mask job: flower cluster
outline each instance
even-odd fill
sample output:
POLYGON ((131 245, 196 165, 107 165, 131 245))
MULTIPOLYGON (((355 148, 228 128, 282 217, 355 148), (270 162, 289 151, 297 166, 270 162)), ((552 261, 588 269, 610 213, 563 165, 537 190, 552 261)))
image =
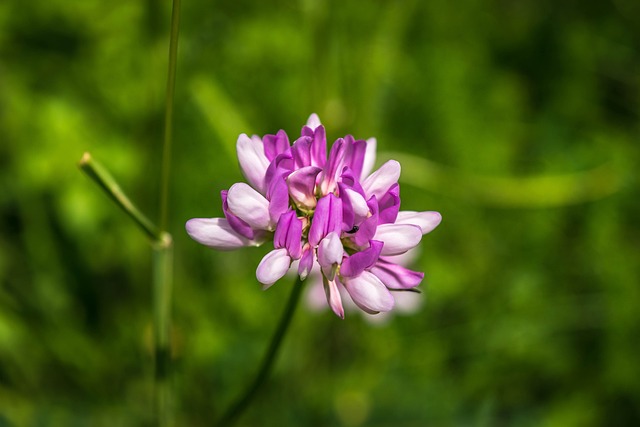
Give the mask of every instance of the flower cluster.
POLYGON ((425 275, 394 263, 390 257, 404 253, 417 245, 424 234, 430 232, 440 223, 441 217, 437 212, 399 211, 400 203, 399 188, 400 164, 391 159, 371 174, 375 159, 376 139, 358 140, 349 135, 335 141, 327 155, 325 130, 316 114, 312 114, 297 140, 291 145, 286 133, 281 130, 276 135, 254 136, 240 135, 237 142, 237 153, 241 169, 248 183, 237 183, 221 193, 224 218, 193 218, 186 223, 186 230, 195 241, 216 249, 227 250, 245 246, 257 246, 272 240, 274 249, 265 255, 256 271, 257 279, 268 288, 295 266, 301 279, 305 279, 316 263, 320 268, 328 304, 337 316, 344 317, 344 310, 339 286, 343 288, 359 308, 370 314, 391 311, 394 305, 393 291, 410 290, 419 285, 425 275))

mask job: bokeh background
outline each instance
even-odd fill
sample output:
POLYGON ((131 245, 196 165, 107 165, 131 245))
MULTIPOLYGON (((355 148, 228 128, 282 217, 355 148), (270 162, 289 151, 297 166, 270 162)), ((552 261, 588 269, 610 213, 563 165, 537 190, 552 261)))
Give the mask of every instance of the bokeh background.
MULTIPOLYGON (((638 186, 640 87, 640 4, 636 0, 398 1, 183 1, 175 109, 175 137, 170 202, 170 229, 175 239, 174 376, 176 426, 207 426, 239 392, 255 370, 287 297, 292 278, 263 292, 255 279, 255 267, 268 248, 216 253, 191 241, 183 230, 187 218, 221 216, 219 191, 242 179, 235 157, 235 142, 239 133, 271 134, 282 128, 293 138, 312 111, 321 115, 331 141, 346 134, 379 138, 379 161, 394 157, 403 163, 402 187, 403 209, 441 211, 444 223, 424 239, 413 268, 427 272, 419 311, 372 323, 354 310, 344 320, 301 306, 269 383, 238 424, 249 426, 625 426, 640 425, 640 227, 640 194, 638 186)), ((152 403, 151 248, 143 235, 76 166, 86 150, 110 169, 127 193, 152 219, 158 216, 161 147, 170 11, 169 1, 121 1, 3 0, 0 13, 0 426, 133 426, 149 424, 152 403)))

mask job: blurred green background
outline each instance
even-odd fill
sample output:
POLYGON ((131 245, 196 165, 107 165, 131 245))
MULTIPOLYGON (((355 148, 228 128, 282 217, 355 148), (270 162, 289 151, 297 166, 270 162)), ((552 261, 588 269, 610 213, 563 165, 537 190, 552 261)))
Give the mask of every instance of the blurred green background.
MULTIPOLYGON (((345 320, 301 307, 268 385, 239 423, 248 426, 624 426, 640 425, 640 227, 640 194, 638 184, 640 88, 640 4, 636 0, 584 1, 334 1, 183 1, 175 111, 175 136, 170 203, 170 230, 175 238, 174 372, 176 426, 206 426, 236 396, 255 369, 283 307, 292 280, 284 280, 264 293, 255 279, 255 267, 268 248, 218 253, 194 243, 183 230, 187 218, 221 216, 219 192, 241 179, 234 148, 238 134, 288 132, 293 139, 311 112, 320 114, 331 141, 347 133, 378 138, 380 160, 395 157, 403 163, 403 209, 441 211, 444 223, 424 239, 414 268, 427 272, 421 310, 374 325, 352 310, 345 320)), ((149 423, 152 403, 151 250, 143 234, 75 167, 85 149, 109 168, 133 200, 154 219, 158 216, 161 146, 170 10, 170 2, 138 1, 3 0, 0 13, 0 426, 135 426, 149 423)))

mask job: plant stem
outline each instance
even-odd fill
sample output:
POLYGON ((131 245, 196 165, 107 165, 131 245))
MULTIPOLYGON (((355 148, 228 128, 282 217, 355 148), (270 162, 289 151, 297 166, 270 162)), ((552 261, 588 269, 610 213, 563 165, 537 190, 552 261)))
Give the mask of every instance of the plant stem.
POLYGON ((128 214, 146 235, 150 238, 152 242, 158 243, 163 240, 163 234, 147 217, 142 214, 126 195, 109 172, 86 151, 79 162, 80 169, 84 172, 100 186, 110 198, 128 214))
POLYGON ((254 379, 249 385, 245 391, 228 409, 220 419, 216 425, 221 427, 226 426, 231 426, 244 411, 252 400, 267 377, 272 367, 284 337, 290 324, 303 288, 302 281, 297 277, 290 294, 287 304, 262 361, 262 363, 254 379))
POLYGON ((171 236, 165 232, 161 243, 154 245, 153 262, 153 318, 155 351, 154 388, 154 407, 155 425, 160 426, 170 426, 172 418, 172 399, 170 379, 171 375, 171 313, 173 266, 173 246, 171 236))
POLYGON ((175 87, 177 60, 177 53, 179 29, 181 0, 172 0, 172 7, 171 27, 169 49, 168 73, 167 80, 165 105, 164 134, 162 162, 161 190, 160 201, 160 228, 166 231, 168 222, 168 206, 169 180, 171 165, 173 122, 173 110, 175 87))

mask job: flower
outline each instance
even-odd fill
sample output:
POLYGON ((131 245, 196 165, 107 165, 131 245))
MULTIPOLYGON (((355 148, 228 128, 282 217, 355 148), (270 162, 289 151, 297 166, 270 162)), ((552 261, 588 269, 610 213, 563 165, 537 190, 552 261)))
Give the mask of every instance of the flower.
POLYGON ((248 183, 237 183, 221 193, 224 218, 193 218, 186 223, 187 233, 198 242, 218 250, 229 250, 247 246, 258 246, 268 241, 273 241, 273 250, 267 253, 257 267, 256 276, 266 289, 283 277, 295 265, 300 278, 304 280, 315 266, 319 267, 328 305, 338 317, 345 318, 341 289, 367 314, 392 311, 395 301, 392 292, 413 289, 422 281, 424 274, 410 270, 395 262, 393 257, 405 253, 419 244, 423 235, 433 230, 442 221, 439 213, 430 211, 422 212, 400 211, 400 190, 398 182, 401 169, 397 161, 391 159, 371 174, 375 159, 376 139, 356 140, 351 134, 336 140, 327 155, 325 130, 316 114, 311 114, 299 137, 291 145, 287 134, 281 130, 276 135, 254 136, 240 135, 237 142, 237 154, 241 169, 248 183))

